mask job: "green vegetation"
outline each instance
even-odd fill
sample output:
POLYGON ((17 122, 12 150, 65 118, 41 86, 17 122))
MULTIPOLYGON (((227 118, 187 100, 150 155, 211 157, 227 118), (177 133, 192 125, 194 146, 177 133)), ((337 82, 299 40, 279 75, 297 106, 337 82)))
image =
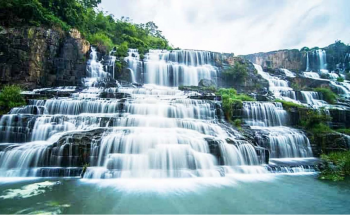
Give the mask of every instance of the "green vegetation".
POLYGON ((200 91, 208 93, 216 93, 217 91, 216 87, 214 86, 205 87, 197 86, 185 86, 181 85, 177 88, 180 90, 185 91, 200 91))
POLYGON ((247 65, 239 61, 238 61, 234 63, 234 65, 228 68, 223 71, 223 75, 230 80, 234 80, 235 82, 244 81, 248 75, 248 72, 247 65))
POLYGON ((310 109, 300 115, 300 123, 303 128, 313 133, 314 134, 320 134, 329 132, 333 132, 332 131, 327 124, 327 122, 331 121, 331 117, 327 115, 323 112, 318 110, 312 110, 310 109))
POLYGON ((350 175, 350 151, 345 151, 347 152, 333 152, 327 155, 324 154, 320 156, 323 161, 323 165, 324 165, 321 170, 320 179, 337 181, 342 180, 344 180, 344 177, 350 175))
POLYGON ((342 77, 338 77, 337 80, 339 82, 344 82, 344 78, 342 77))
POLYGON ((298 83, 293 82, 291 85, 291 88, 296 91, 301 91, 302 89, 301 85, 298 83))
POLYGON ((288 101, 281 100, 279 99, 275 99, 275 102, 278 102, 282 103, 282 104, 284 108, 285 109, 289 111, 294 108, 305 108, 305 106, 303 106, 303 105, 288 101))
POLYGON ((10 111, 12 108, 25 105, 26 104, 25 100, 21 94, 21 88, 15 85, 10 85, 12 86, 6 86, 1 90, 0 95, 0 106, 1 110, 0 114, 4 114, 10 111))
POLYGON ((233 121, 233 125, 239 129, 241 129, 242 120, 240 119, 236 119, 233 121))
POLYGON ((350 135, 350 128, 342 128, 340 129, 339 129, 334 130, 340 133, 347 134, 345 135, 350 135))
POLYGON ((245 94, 238 94, 236 90, 234 88, 230 88, 226 89, 227 88, 221 88, 220 90, 219 88, 218 94, 222 96, 222 106, 227 120, 230 121, 232 113, 232 106, 235 105, 242 106, 242 101, 254 101, 255 99, 245 94))
MULTIPOLYGON (((145 24, 135 24, 128 18, 116 19, 111 15, 95 9, 102 0, 2 0, 0 3, 0 25, 11 27, 27 25, 32 26, 46 26, 52 28, 60 28, 67 31, 74 27, 79 30, 85 38, 89 40, 92 44, 105 51, 109 51, 115 46, 123 50, 117 52, 117 56, 125 56, 125 51, 128 48, 137 48, 143 55, 149 48, 166 49, 171 49, 168 42, 164 37, 158 27, 154 22, 149 22, 145 24)), ((29 36, 33 33, 34 32, 29 32, 29 36)))
POLYGON ((304 47, 299 51, 303 52, 307 52, 310 51, 310 48, 306 47, 304 47))
POLYGON ((338 96, 328 88, 314 88, 314 91, 318 92, 323 94, 323 99, 329 103, 331 104, 335 104, 337 100, 338 96))

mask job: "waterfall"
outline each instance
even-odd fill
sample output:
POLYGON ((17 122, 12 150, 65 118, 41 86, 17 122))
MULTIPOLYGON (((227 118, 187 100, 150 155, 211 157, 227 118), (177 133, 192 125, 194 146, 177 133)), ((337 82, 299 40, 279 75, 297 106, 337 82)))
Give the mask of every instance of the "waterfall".
POLYGON ((144 72, 145 78, 144 82, 148 84, 155 84, 163 86, 178 86, 182 85, 189 86, 197 86, 201 79, 216 79, 217 73, 216 68, 212 66, 213 60, 212 53, 203 51, 183 50, 175 50, 171 51, 161 50, 150 50, 149 53, 145 55, 144 64, 144 72))
POLYGON ((320 77, 318 73, 314 72, 303 72, 303 75, 308 78, 316 79, 320 79, 320 77))
POLYGON ((288 77, 296 77, 294 73, 287 69, 283 68, 281 68, 281 71, 285 73, 284 74, 288 77))
POLYGON ((245 123, 251 126, 251 128, 257 131, 256 136, 259 139, 258 144, 269 149, 270 155, 273 158, 285 158, 308 157, 312 157, 312 152, 308 138, 299 130, 285 127, 288 123, 289 119, 288 114, 283 108, 281 103, 261 102, 243 102, 243 118, 245 123), (259 138, 259 132, 261 132, 268 138, 259 138))
MULTIPOLYGON (((89 85, 79 92, 71 91, 71 96, 54 98, 43 101, 34 99, 26 106, 12 109, 10 113, 3 116, 0 121, 1 142, 0 167, 0 176, 11 177, 40 176, 78 176, 84 164, 89 164, 84 178, 167 178, 190 177, 222 177, 227 174, 246 173, 267 173, 264 166, 266 155, 265 149, 260 148, 247 141, 237 132, 221 123, 218 115, 221 111, 220 103, 215 101, 190 99, 191 92, 187 93, 171 87, 181 83, 196 84, 202 78, 216 78, 216 71, 212 64, 212 56, 211 52, 193 51, 151 51, 145 61, 145 71, 148 80, 165 71, 160 69, 165 63, 167 69, 162 78, 152 84, 146 84, 142 87, 97 88, 92 86, 109 75, 97 60, 96 52, 93 48, 87 67, 89 85), (178 67, 179 75, 177 79, 170 75, 178 67), (107 99, 101 98, 101 94, 114 95, 107 99), (117 93, 126 95, 120 99, 113 96, 117 93)), ((137 80, 139 69, 132 70, 137 80)), ((134 63, 129 62, 128 66, 133 67, 134 63)), ((138 59, 137 55, 128 57, 138 59)))
POLYGON ((279 79, 279 78, 272 76, 268 73, 263 71, 262 67, 260 65, 254 64, 255 69, 256 69, 261 76, 269 82, 269 90, 273 93, 275 97, 283 100, 290 101, 297 103, 299 102, 295 100, 295 93, 292 88, 290 88, 287 81, 279 79))
POLYGON ((319 67, 321 72, 328 72, 327 67, 326 55, 326 51, 324 50, 320 50, 320 49, 315 52, 317 53, 319 60, 319 67))
POLYGON ((302 96, 302 102, 310 105, 315 108, 318 108, 324 105, 325 104, 327 104, 328 103, 323 100, 322 99, 322 94, 321 94, 317 92, 311 91, 300 91, 300 92, 302 96))
POLYGON ((301 132, 295 129, 290 128, 286 127, 267 127, 269 128, 264 128, 264 132, 268 131, 267 140, 259 140, 259 144, 270 149, 270 158, 291 158, 308 157, 312 157, 312 151, 310 143, 307 137, 301 132))
POLYGON ((93 47, 91 47, 90 57, 87 63, 87 69, 86 74, 87 72, 87 78, 84 78, 84 85, 90 87, 97 85, 99 81, 105 79, 110 76, 109 73, 104 71, 103 66, 98 60, 97 52, 95 48, 93 47))
POLYGON ((306 55, 306 70, 304 71, 309 72, 310 71, 310 67, 309 58, 309 52, 307 52, 306 55))
POLYGON ((245 119, 245 121, 248 125, 253 126, 264 126, 262 127, 271 126, 279 126, 286 125, 288 120, 288 116, 287 112, 283 109, 282 104, 278 102, 274 103, 268 102, 244 102, 243 105, 243 116, 245 119))
POLYGON ((141 79, 140 78, 141 73, 139 70, 140 67, 141 69, 142 63, 140 60, 140 57, 137 49, 129 49, 128 52, 128 58, 127 56, 124 60, 127 62, 128 66, 129 71, 130 69, 131 79, 132 83, 138 82, 137 80, 141 79))

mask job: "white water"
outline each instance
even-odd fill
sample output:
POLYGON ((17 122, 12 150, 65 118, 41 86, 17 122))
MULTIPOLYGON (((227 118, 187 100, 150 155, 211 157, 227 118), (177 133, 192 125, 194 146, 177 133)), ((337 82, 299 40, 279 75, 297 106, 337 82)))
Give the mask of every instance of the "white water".
POLYGON ((150 50, 145 56, 143 63, 140 60, 137 50, 131 49, 129 51, 129 56, 125 58, 129 66, 133 82, 138 82, 142 77, 143 79, 143 83, 165 86, 178 86, 182 85, 189 86, 197 86, 201 79, 209 79, 215 80, 217 75, 217 69, 212 65, 214 60, 211 52, 188 50, 174 50, 170 51, 164 50, 150 50), (141 74, 140 68, 142 64, 142 68, 143 78, 141 74))
POLYGON ((71 97, 59 97, 43 101, 33 100, 29 106, 13 109, 10 114, 2 116, 0 124, 2 133, 0 140, 5 144, 0 156, 0 175, 6 177, 76 175, 77 167, 87 163, 91 164, 85 175, 86 178, 163 178, 186 177, 221 177, 228 173, 263 173, 267 171, 261 165, 265 161, 257 153, 259 149, 246 141, 239 133, 220 123, 218 116, 221 107, 213 101, 187 99, 188 95, 178 89, 158 85, 177 85, 181 83, 197 85, 201 78, 211 78, 212 73, 216 74, 215 69, 210 65, 211 57, 210 52, 190 51, 153 51, 146 57, 145 68, 149 80, 163 72, 162 65, 166 64, 168 68, 181 68, 181 75, 176 80, 167 71, 156 85, 146 85, 141 88, 99 88, 91 86, 109 76, 97 60, 96 52, 93 48, 88 66, 87 88, 78 93, 72 93, 71 97), (100 94, 128 93, 129 97, 121 99, 101 99, 100 94))
POLYGON ((245 123, 251 126, 251 128, 255 130, 260 131, 267 134, 268 140, 259 141, 260 145, 269 149, 271 158, 285 158, 308 157, 312 157, 312 153, 309 141, 307 137, 300 131, 287 127, 289 119, 288 113, 282 107, 281 103, 259 102, 243 102, 243 118, 245 123))
POLYGON ((281 68, 281 72, 282 70, 286 76, 289 77, 296 77, 296 75, 294 73, 287 69, 281 68))
POLYGON ((261 76, 269 82, 269 89, 273 94, 275 97, 276 98, 288 101, 292 101, 296 103, 298 103, 299 102, 295 100, 295 93, 291 87, 289 87, 288 82, 289 81, 279 79, 279 78, 272 76, 268 73, 263 71, 262 67, 260 65, 254 64, 255 69, 256 69, 261 76))
POLYGON ((110 76, 110 75, 108 72, 104 71, 103 66, 98 60, 97 52, 95 48, 93 47, 91 47, 90 59, 88 60, 87 65, 87 78, 83 79, 84 85, 88 87, 90 87, 94 86, 100 81, 110 76))

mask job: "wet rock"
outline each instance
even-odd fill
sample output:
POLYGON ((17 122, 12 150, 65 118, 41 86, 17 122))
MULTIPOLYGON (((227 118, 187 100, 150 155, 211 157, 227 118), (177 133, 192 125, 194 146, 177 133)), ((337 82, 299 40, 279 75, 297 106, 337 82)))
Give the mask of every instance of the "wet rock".
POLYGON ((213 80, 203 79, 202 78, 198 84, 199 87, 215 87, 216 89, 216 82, 213 80))

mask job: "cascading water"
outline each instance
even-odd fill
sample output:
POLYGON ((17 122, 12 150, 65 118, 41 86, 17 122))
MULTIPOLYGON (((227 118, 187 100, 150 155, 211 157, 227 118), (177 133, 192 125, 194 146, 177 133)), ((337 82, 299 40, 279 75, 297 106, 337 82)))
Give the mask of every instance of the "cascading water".
POLYGON ((217 70, 213 65, 213 56, 211 52, 190 50, 174 50, 170 51, 164 50, 150 50, 145 56, 143 61, 143 67, 139 67, 142 63, 139 59, 139 55, 136 49, 129 49, 129 56, 125 59, 128 63, 131 72, 132 80, 137 82, 141 80, 141 74, 143 74, 143 83, 148 84, 154 84, 164 86, 169 86, 173 87, 182 85, 191 86, 197 86, 200 80, 203 79, 215 80, 217 75, 217 70))
POLYGON ((263 71, 262 67, 260 65, 254 64, 255 69, 256 69, 261 76, 269 82, 269 90, 273 93, 276 98, 282 99, 284 100, 297 102, 295 99, 295 93, 292 88, 290 88, 287 81, 279 79, 279 78, 272 76, 269 74, 263 71))
POLYGON ((97 85, 98 82, 110 76, 110 74, 103 69, 103 66, 98 60, 97 52, 95 48, 93 47, 91 47, 90 58, 87 63, 87 78, 83 79, 84 85, 88 87, 91 87, 97 85))
POLYGON ((288 77, 296 77, 294 73, 287 69, 283 68, 281 68, 281 71, 285 73, 284 74, 288 77))
MULTIPOLYGON (((146 85, 141 88, 124 87, 112 88, 87 88, 77 93, 72 91, 70 97, 59 97, 45 100, 32 100, 28 106, 13 109, 10 114, 4 115, 0 122, 2 147, 0 157, 0 176, 78 176, 84 164, 90 164, 83 177, 90 178, 131 178, 216 177, 221 177, 226 174, 251 172, 258 173, 267 172, 263 165, 266 161, 265 149, 258 147, 247 141, 240 134, 219 122, 220 105, 214 101, 189 99, 187 94, 175 88, 153 85, 146 85), (124 97, 115 99, 116 92, 124 97), (111 96, 104 100, 100 95, 111 96)), ((197 85, 200 79, 215 77, 215 69, 210 64, 212 59, 210 52, 184 51, 163 52, 151 51, 145 63, 148 80, 160 73, 164 72, 162 77, 157 84, 170 86, 184 83, 197 85), (174 68, 179 68, 177 80, 173 75, 174 68), (161 68, 168 68, 165 73, 161 68)), ((90 72, 88 77, 98 79, 108 76, 96 59, 93 51, 88 66, 90 72)))
POLYGON ((130 70, 131 80, 132 83, 139 82, 141 73, 140 69, 142 68, 142 62, 140 61, 140 57, 137 49, 129 49, 128 52, 128 57, 125 58, 125 62, 126 61, 128 65, 128 69, 130 70))
POLYGON ((257 136, 259 137, 258 133, 262 133, 261 136, 266 136, 266 138, 259 138, 258 144, 269 149, 271 158, 287 158, 308 157, 312 157, 312 150, 308 138, 301 132, 296 129, 285 127, 288 123, 289 119, 288 113, 282 107, 281 103, 259 102, 243 102, 243 118, 246 124, 250 125, 252 129, 257 130, 257 136))
POLYGON ((310 71, 310 67, 309 56, 309 52, 307 52, 306 55, 306 70, 304 71, 309 72, 310 71))

